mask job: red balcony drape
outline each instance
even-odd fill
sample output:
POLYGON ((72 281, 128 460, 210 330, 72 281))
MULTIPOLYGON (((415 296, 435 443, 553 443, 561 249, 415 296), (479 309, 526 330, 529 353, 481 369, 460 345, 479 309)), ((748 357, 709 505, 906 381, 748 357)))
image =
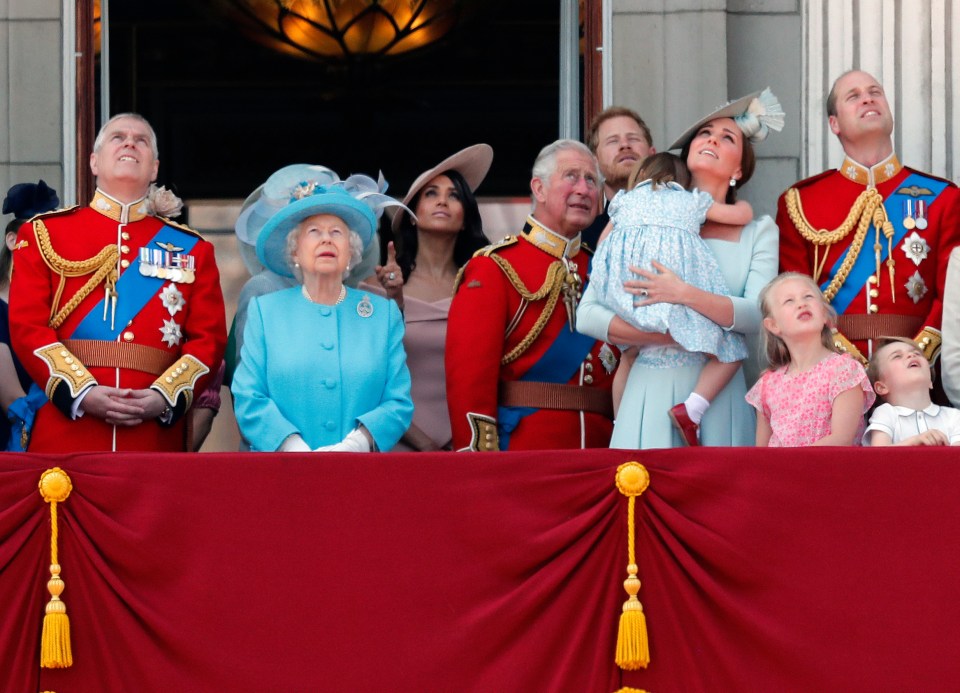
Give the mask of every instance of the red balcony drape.
POLYGON ((75 693, 144 691, 582 691, 611 692, 625 685, 655 692, 955 690, 960 679, 960 503, 960 456, 949 449, 815 449, 778 451, 735 449, 402 455, 3 455, 0 459, 0 677, 4 691, 75 693), (626 565, 626 500, 614 487, 615 468, 630 459, 646 465, 652 484, 637 502, 637 554, 652 657, 648 670, 622 673, 613 662, 626 565), (59 553, 76 663, 67 670, 39 669, 39 644, 50 556, 49 509, 36 489, 41 472, 58 465, 73 479, 73 494, 59 508, 59 553))

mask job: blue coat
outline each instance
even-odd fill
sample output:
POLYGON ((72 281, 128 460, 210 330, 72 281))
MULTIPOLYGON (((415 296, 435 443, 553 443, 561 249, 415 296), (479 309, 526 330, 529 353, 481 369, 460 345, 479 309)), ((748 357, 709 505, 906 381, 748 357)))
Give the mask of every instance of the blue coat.
POLYGON ((412 421, 413 405, 410 395, 410 378, 403 346, 404 322, 395 302, 349 288, 342 303, 334 306, 314 305, 302 295, 300 286, 254 298, 249 304, 240 361, 232 385, 236 417, 241 433, 255 451, 275 451, 288 436, 298 432, 311 448, 338 443, 361 422, 368 429, 380 450, 393 448, 412 421), (372 307, 372 314, 363 318, 361 305, 372 307))

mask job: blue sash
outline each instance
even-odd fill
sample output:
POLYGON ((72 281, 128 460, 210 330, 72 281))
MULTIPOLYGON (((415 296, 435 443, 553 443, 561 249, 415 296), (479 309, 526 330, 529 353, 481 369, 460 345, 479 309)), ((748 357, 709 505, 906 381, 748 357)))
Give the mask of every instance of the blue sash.
MULTIPOLYGON (((909 176, 897 187, 897 191, 910 187, 925 188, 931 191, 931 195, 920 195, 916 197, 898 192, 894 192, 884 200, 884 206, 888 220, 893 224, 894 234, 890 244, 881 243, 880 261, 884 262, 888 256, 888 248, 899 244, 908 231, 903 225, 903 201, 908 200, 923 199, 929 208, 944 189, 948 186, 947 182, 931 178, 919 173, 914 173, 909 176)), ((861 251, 846 279, 831 302, 839 314, 843 314, 858 295, 876 269, 875 254, 862 247, 861 251)), ((836 275, 846 256, 842 254, 831 270, 830 278, 836 275)), ((827 280, 820 286, 825 291, 831 280, 827 280)))
MULTIPOLYGON (((572 332, 564 324, 545 354, 521 377, 519 381, 545 382, 561 384, 568 382, 573 376, 595 343, 595 339, 577 332, 572 332)), ((509 407, 499 406, 498 411, 498 430, 501 450, 509 449, 509 438, 522 419, 539 410, 531 407, 509 407)))
MULTIPOLYGON (((70 339, 87 339, 105 341, 116 341, 120 334, 127 325, 146 305, 157 293, 166 280, 158 277, 143 276, 139 270, 140 260, 139 253, 117 281, 116 289, 119 296, 116 311, 111 329, 110 313, 106 296, 83 318, 70 339), (109 318, 104 320, 105 313, 109 318)), ((169 226, 164 225, 150 241, 147 245, 152 247, 158 242, 182 248, 181 253, 189 253, 198 241, 197 237, 169 226)))
MULTIPOLYGON (((72 339, 92 339, 104 341, 115 341, 122 330, 146 305, 156 294, 165 279, 141 275, 139 270, 140 260, 138 255, 117 281, 116 288, 119 296, 114 321, 115 328, 111 329, 109 319, 109 306, 106 321, 103 317, 106 298, 102 299, 84 318, 71 335, 72 339)), ((22 451, 26 449, 37 412, 48 400, 44 392, 34 383, 27 394, 11 403, 7 414, 11 424, 11 435, 7 451, 22 451)), ((197 244, 197 237, 174 228, 164 225, 147 245, 151 245, 155 242, 168 243, 181 248, 180 252, 186 254, 197 244)))

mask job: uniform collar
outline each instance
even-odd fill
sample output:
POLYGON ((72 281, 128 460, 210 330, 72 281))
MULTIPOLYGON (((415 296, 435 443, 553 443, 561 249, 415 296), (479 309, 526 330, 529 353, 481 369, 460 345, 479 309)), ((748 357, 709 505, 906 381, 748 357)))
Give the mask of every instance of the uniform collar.
POLYGON ((148 216, 147 206, 145 197, 130 203, 122 203, 98 188, 89 206, 97 212, 119 223, 129 223, 138 221, 148 216))
MULTIPOLYGON (((911 408, 895 405, 891 405, 896 411, 899 416, 909 416, 914 415, 919 411, 911 408)), ((932 402, 929 406, 920 411, 926 415, 932 417, 937 417, 940 410, 940 406, 932 402)))
POLYGON ((895 153, 891 153, 887 158, 871 167, 866 166, 857 162, 847 155, 839 169, 840 174, 856 183, 870 187, 874 187, 896 176, 903 168, 895 153))
POLYGON ((582 236, 578 233, 573 239, 569 239, 549 229, 538 222, 531 214, 528 218, 521 235, 526 240, 541 250, 558 259, 565 258, 573 258, 580 250, 582 236))

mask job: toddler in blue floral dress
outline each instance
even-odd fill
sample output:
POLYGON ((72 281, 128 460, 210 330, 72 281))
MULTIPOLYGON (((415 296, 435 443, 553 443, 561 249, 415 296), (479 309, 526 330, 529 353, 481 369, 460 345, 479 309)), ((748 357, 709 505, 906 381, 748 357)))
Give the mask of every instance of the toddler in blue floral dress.
MULTIPOLYGON (((748 352, 742 335, 725 329, 686 305, 661 302, 639 301, 624 288, 624 282, 638 278, 631 267, 655 271, 651 262, 656 261, 668 267, 684 282, 707 292, 728 295, 729 291, 714 255, 700 236, 700 227, 707 220, 734 225, 744 225, 753 218, 752 208, 744 200, 731 204, 717 203, 710 194, 696 190, 688 191, 690 176, 682 159, 670 153, 657 153, 642 161, 634 171, 627 189, 618 193, 608 206, 611 222, 603 232, 593 261, 590 279, 599 301, 631 325, 644 332, 669 333, 674 341, 688 351, 705 353, 709 357, 691 394, 686 401, 672 408, 668 413, 688 445, 699 445, 696 431, 700 420, 712 401, 735 375, 748 352)), ((614 383, 614 402, 618 404, 636 350, 630 349, 625 352, 614 383)))

